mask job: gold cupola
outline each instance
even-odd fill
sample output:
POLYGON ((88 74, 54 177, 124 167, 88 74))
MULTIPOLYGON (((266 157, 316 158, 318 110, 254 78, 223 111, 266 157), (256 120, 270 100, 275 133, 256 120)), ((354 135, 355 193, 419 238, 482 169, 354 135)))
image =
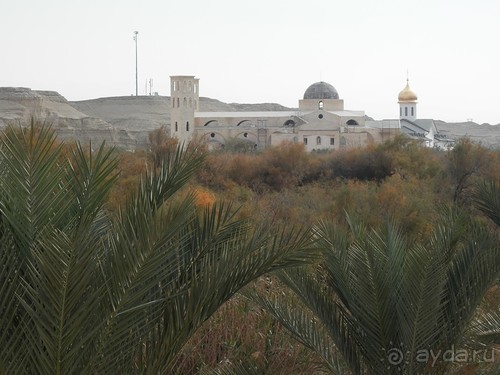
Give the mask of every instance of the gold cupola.
POLYGON ((418 98, 415 92, 410 89, 409 85, 409 81, 407 78, 407 83, 405 88, 399 93, 398 97, 398 101, 401 102, 415 102, 418 98))

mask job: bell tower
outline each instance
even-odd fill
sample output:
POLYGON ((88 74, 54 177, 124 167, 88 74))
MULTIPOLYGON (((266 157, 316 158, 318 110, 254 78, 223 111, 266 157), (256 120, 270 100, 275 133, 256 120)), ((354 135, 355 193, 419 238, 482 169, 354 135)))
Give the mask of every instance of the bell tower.
POLYGON ((194 113, 199 109, 199 79, 192 76, 183 76, 171 76, 171 119, 170 136, 178 139, 180 143, 184 143, 186 145, 192 140, 194 131, 194 113))
POLYGON ((414 122, 417 118, 417 100, 418 98, 415 92, 410 89, 409 84, 409 80, 407 77, 407 83, 405 88, 399 93, 398 98, 399 107, 400 111, 399 118, 402 119, 406 119, 414 122))

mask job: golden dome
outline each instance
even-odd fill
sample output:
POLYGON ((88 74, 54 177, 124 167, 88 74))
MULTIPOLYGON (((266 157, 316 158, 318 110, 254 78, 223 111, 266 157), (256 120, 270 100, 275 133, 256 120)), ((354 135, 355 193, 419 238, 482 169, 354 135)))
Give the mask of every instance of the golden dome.
POLYGON ((416 93, 414 92, 410 89, 408 80, 405 88, 399 93, 398 97, 398 101, 401 102, 412 102, 417 100, 418 99, 416 93))

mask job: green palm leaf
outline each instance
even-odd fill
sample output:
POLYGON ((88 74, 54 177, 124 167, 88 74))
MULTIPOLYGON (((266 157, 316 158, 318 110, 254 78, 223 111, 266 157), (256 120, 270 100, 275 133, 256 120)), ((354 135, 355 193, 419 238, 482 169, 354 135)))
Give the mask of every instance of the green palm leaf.
POLYGON ((7 373, 64 374, 69 373, 164 373, 171 366, 184 343, 220 306, 250 281, 273 270, 297 266, 317 258, 307 229, 255 227, 246 219, 237 219, 232 204, 218 203, 202 211, 195 208, 195 195, 175 196, 203 163, 203 154, 195 148, 172 150, 158 168, 151 169, 142 179, 137 190, 116 214, 105 209, 107 194, 116 179, 113 152, 102 146, 95 152, 77 145, 69 156, 62 151, 49 127, 36 128, 34 122, 29 129, 8 131, 0 142, 0 161, 3 167, 0 175, 0 301, 0 370, 7 373))
POLYGON ((491 180, 492 181, 485 181, 478 183, 474 196, 475 201, 478 208, 482 211, 498 226, 500 226, 500 182, 491 180))
POLYGON ((64 169, 64 165, 60 165, 61 147, 55 144, 55 134, 46 123, 39 128, 33 119, 29 128, 22 128, 18 131, 11 130, 7 132, 0 147, 0 162, 2 166, 2 180, 0 184, 0 195, 2 199, 0 203, 0 210, 2 214, 2 220, 8 223, 10 230, 14 231, 14 238, 17 243, 18 250, 22 252, 24 256, 29 256, 29 250, 36 240, 38 230, 48 223, 58 227, 64 224, 66 218, 64 213, 68 205, 67 192, 61 184, 64 169))
MULTIPOLYGON (((364 371, 375 374, 405 373, 410 374, 421 373, 429 364, 415 358, 424 351, 435 353, 459 346, 463 339, 465 330, 471 323, 482 297, 500 273, 500 252, 496 235, 485 227, 472 221, 456 210, 446 210, 443 214, 443 224, 436 227, 429 240, 410 242, 398 226, 389 220, 381 230, 370 230, 349 217, 350 232, 344 231, 331 222, 320 222, 314 231, 317 243, 324 250, 325 258, 318 268, 312 271, 283 271, 279 273, 281 279, 299 298, 302 304, 271 300, 263 296, 255 299, 284 324, 298 340, 316 350, 328 363, 335 347, 355 374, 364 371), (317 340, 311 332, 312 328, 299 315, 300 310, 307 311, 302 315, 321 323, 323 337, 317 340), (401 354, 395 362, 393 354, 401 354)), ((489 330, 483 329, 485 342, 497 339, 496 320, 489 316, 489 330)), ((438 364, 434 371, 445 371, 450 362, 438 364)), ((481 332, 476 324, 476 331, 481 332)))

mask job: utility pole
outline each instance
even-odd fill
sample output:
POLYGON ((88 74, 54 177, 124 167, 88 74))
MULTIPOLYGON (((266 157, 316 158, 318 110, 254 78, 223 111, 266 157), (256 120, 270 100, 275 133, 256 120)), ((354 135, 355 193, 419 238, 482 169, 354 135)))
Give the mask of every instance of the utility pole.
POLYGON ((138 62, 137 47, 138 31, 134 31, 134 36, 133 38, 135 42, 135 61, 136 79, 136 96, 138 96, 138 62))

